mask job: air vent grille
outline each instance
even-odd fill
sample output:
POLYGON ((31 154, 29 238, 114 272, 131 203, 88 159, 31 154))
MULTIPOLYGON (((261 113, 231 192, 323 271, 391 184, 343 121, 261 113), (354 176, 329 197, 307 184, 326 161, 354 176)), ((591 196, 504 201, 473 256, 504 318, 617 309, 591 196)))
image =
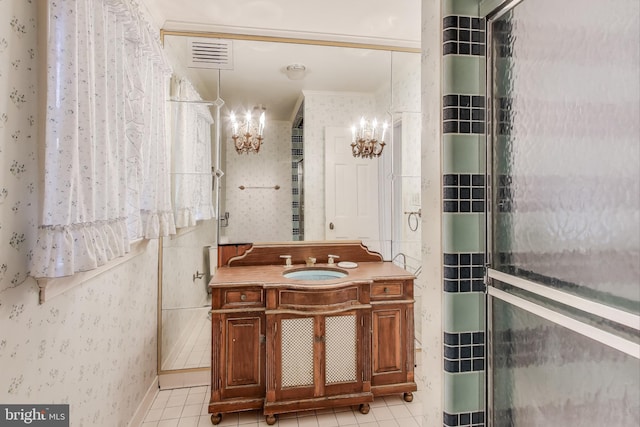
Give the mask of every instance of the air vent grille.
POLYGON ((199 37, 189 38, 190 59, 188 66, 192 68, 233 69, 232 40, 199 37))

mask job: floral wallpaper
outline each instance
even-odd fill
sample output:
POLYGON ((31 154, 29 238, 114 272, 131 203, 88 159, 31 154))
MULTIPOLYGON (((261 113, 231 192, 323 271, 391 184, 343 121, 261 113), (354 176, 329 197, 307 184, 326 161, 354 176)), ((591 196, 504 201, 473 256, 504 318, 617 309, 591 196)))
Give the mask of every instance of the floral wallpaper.
POLYGON ((222 143, 227 145, 226 149, 225 174, 223 178, 225 185, 225 205, 223 209, 229 213, 228 227, 221 228, 221 237, 228 238, 229 242, 251 242, 292 240, 291 215, 291 121, 271 121, 267 119, 264 134, 264 141, 259 153, 238 154, 232 146, 231 138, 223 132, 222 143), (241 191, 240 186, 251 187, 273 187, 277 185, 281 188, 277 190, 270 188, 247 188, 241 191))
POLYGON ((0 292, 19 285, 25 280, 28 274, 27 261, 31 254, 30 248, 35 240, 37 213, 36 207, 38 191, 37 184, 37 97, 36 6, 34 1, 2 0, 0 6, 0 71, 0 175, 0 292))
POLYGON ((343 126, 349 129, 363 114, 368 115, 376 111, 374 95, 365 94, 327 92, 304 92, 305 100, 304 109, 304 138, 305 175, 304 179, 305 205, 305 240, 325 240, 325 185, 324 168, 325 140, 324 131, 326 126, 343 126))
POLYGON ((157 262, 158 242, 151 239, 144 253, 40 305, 38 301, 38 286, 33 278, 29 277, 28 262, 34 244, 38 213, 38 122, 37 99, 40 94, 37 84, 37 63, 39 56, 36 39, 38 29, 36 5, 40 0, 0 0, 0 367, 0 403, 66 403, 70 405, 70 426, 126 426, 156 375, 157 262))

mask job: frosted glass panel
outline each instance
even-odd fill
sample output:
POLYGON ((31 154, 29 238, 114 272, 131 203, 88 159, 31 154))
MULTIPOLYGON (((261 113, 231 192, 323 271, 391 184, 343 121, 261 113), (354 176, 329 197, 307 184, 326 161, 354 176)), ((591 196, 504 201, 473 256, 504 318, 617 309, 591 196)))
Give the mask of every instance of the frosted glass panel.
POLYGON ((501 301, 493 300, 494 344, 491 349, 493 390, 493 426, 613 426, 620 427, 640 425, 640 371, 637 359, 501 301))
POLYGON ((493 166, 492 247, 494 268, 636 313, 640 313, 640 78, 640 49, 639 1, 621 0, 613 2, 585 2, 581 0, 525 0, 492 24, 493 89, 493 166))

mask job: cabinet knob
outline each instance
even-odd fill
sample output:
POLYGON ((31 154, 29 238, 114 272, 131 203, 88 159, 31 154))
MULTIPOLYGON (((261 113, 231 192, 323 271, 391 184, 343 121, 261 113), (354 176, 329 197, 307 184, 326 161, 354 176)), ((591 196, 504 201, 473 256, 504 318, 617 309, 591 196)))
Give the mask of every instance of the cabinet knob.
POLYGON ((240 299, 242 300, 240 301, 245 301, 247 297, 245 294, 241 294, 240 299))
POLYGON ((387 287, 386 286, 383 290, 384 293, 389 293, 389 288, 387 287))

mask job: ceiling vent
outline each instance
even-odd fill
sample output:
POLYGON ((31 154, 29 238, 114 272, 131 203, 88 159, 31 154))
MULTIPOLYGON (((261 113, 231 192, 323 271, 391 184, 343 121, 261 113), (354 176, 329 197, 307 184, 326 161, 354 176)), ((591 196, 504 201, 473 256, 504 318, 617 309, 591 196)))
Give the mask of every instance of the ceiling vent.
POLYGON ((198 37, 193 37, 188 39, 190 54, 188 67, 193 68, 226 69, 233 69, 232 40, 198 37))

